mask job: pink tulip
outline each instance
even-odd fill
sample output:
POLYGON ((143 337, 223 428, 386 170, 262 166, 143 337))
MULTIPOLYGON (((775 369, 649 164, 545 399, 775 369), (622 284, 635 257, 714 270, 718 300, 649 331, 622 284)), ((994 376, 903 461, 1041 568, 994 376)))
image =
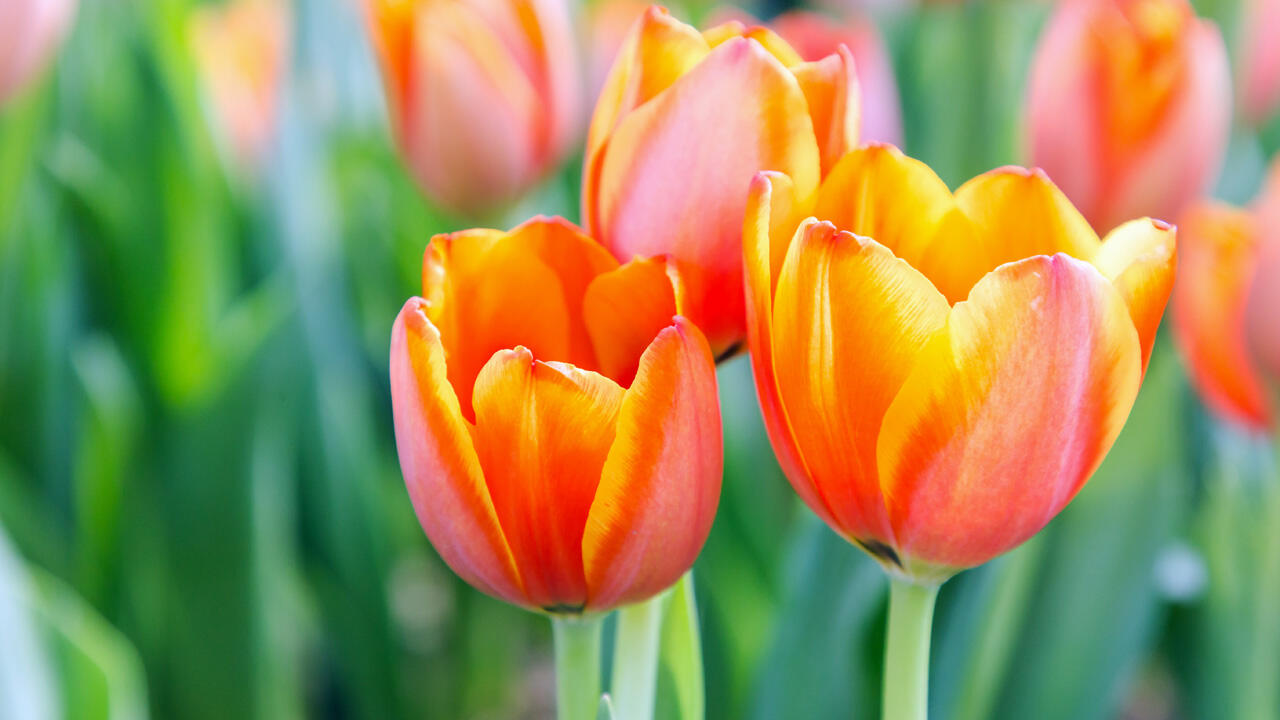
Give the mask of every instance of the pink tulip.
POLYGON ((1263 123, 1280 108, 1280 0, 1246 0, 1241 29, 1240 68, 1239 78, 1240 104, 1242 112, 1248 120, 1254 123, 1263 123))
POLYGON ((1230 74, 1225 46, 1215 25, 1196 17, 1185 0, 1062 0, 1051 18, 1032 63, 1028 99, 1028 135, 1032 162, 1044 169, 1100 232, 1140 215, 1172 220, 1214 180, 1226 148, 1231 119, 1230 74))
POLYGON ((1273 387, 1280 387, 1280 158, 1273 165, 1269 182, 1255 202, 1254 211, 1261 237, 1262 246, 1246 313, 1246 330, 1255 364, 1264 376, 1269 377, 1273 387))
POLYGON ((492 210, 518 198, 558 164, 578 135, 581 86, 568 0, 369 0, 373 39, 381 62, 393 127, 403 155, 428 193, 444 207, 472 215, 492 210))
POLYGON ((3 0, 0 4, 0 104, 4 103, 37 74, 61 40, 69 25, 76 7, 75 0, 3 0))

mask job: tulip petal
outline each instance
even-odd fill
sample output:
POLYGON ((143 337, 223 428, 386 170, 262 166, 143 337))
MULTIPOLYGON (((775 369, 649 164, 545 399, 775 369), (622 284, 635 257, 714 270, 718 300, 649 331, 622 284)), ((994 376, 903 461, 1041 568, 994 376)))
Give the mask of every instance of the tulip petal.
POLYGON ((661 330, 670 325, 672 317, 677 313, 676 298, 667 263, 663 258, 636 259, 613 271, 598 275, 588 287, 583 302, 584 319, 595 350, 600 372, 625 387, 631 384, 643 353, 661 330))
POLYGON ((616 439, 608 454, 581 545, 586 571, 590 609, 598 610, 643 600, 670 586, 692 565, 708 536, 718 503, 722 470, 721 430, 713 357, 703 335, 685 319, 678 316, 671 326, 661 331, 642 357, 635 381, 622 400, 616 439))
POLYGON ((920 267, 944 219, 958 210, 955 200, 945 183, 924 163, 906 156, 894 147, 886 145, 867 145, 845 155, 824 180, 818 194, 815 215, 855 234, 872 238, 915 267, 920 267))
POLYGON ((670 253, 684 281, 688 301, 687 314, 706 334, 716 353, 731 352, 743 333, 741 226, 750 177, 760 168, 770 168, 790 175, 799 197, 809 198, 819 183, 819 155, 805 99, 794 77, 753 39, 735 39, 717 47, 702 63, 649 103, 624 118, 604 149, 597 184, 583 192, 592 233, 622 258, 670 253))
POLYGON ((448 381, 444 349, 438 331, 426 317, 424 301, 416 297, 407 302, 394 323, 391 340, 390 377, 396 444, 405 482, 420 524, 440 556, 463 580, 487 593, 514 604, 528 604, 514 558, 501 527, 456 396, 448 381))
POLYGON ((1034 257, 999 268, 976 285, 968 301, 954 306, 946 328, 932 338, 885 416, 877 450, 882 484, 897 541, 907 564, 956 569, 980 564, 1019 544, 1041 529, 1077 492, 1108 451, 1130 410, 1140 382, 1141 356, 1137 334, 1123 300, 1110 283, 1090 264, 1060 254, 1034 257))
POLYGON ((815 485, 843 531, 867 548, 893 545, 893 536, 880 490, 876 451, 881 421, 927 340, 946 324, 950 306, 928 279, 875 241, 840 231, 828 223, 806 224, 791 245, 778 282, 774 310, 773 360, 781 399, 795 439, 815 485))
POLYGON ((821 170, 824 176, 846 153, 857 147, 861 122, 860 90, 853 56, 847 47, 840 45, 833 54, 819 60, 791 67, 806 97, 821 155, 821 170))
POLYGON ((780 400, 774 365, 773 340, 773 292, 795 228, 802 213, 789 178, 779 173, 761 172, 756 175, 751 184, 743 232, 744 268, 746 291, 747 334, 756 389, 766 430, 780 466, 802 500, 828 525, 835 526, 835 519, 817 490, 799 452, 791 426, 780 400))
POLYGON ((481 371, 475 386, 476 423, 472 433, 475 447, 496 513, 521 574, 530 604, 551 612, 580 612, 587 602, 587 586, 583 568, 582 541, 588 515, 615 432, 624 391, 610 379, 562 363, 537 361, 526 348, 497 351, 481 371))
POLYGON ((587 158, 589 164, 622 118, 672 85, 706 57, 712 48, 694 28, 671 17, 667 10, 658 6, 650 6, 629 32, 606 78, 591 120, 587 145, 587 158))
POLYGON ((558 358, 586 368, 595 368, 595 353, 580 314, 586 287, 597 274, 616 268, 616 261, 575 227, 560 219, 535 218, 508 233, 490 230, 475 230, 434 237, 424 257, 423 282, 430 320, 440 329, 449 358, 449 378, 462 403, 464 416, 472 418, 471 388, 479 371, 495 351, 525 345, 539 357, 558 358))
POLYGON ((1163 222, 1149 219, 1142 219, 1125 223, 1109 233, 1092 261, 1104 276, 1111 280, 1126 302, 1140 338, 1144 373, 1147 366, 1158 329, 1173 286, 1176 269, 1176 230, 1163 222))
POLYGON ((919 266, 954 304, 966 298, 974 284, 998 266, 1033 256, 1063 252, 1079 259, 1093 258, 1100 241, 1086 220, 1042 171, 1009 166, 990 171, 968 181, 955 192, 955 201, 969 221, 970 228, 961 223, 946 223, 919 266))
POLYGON ((1273 420, 1262 379, 1251 357, 1246 339, 1245 316, 1250 286, 1256 271, 1259 249, 1256 223, 1247 211, 1214 203, 1197 206, 1183 216, 1179 231, 1180 273, 1174 288, 1175 299, 1173 313, 1176 340, 1189 367, 1191 377, 1200 394, 1215 412, 1257 428, 1267 428, 1273 420))
MULTIPOLYGON (((791 68, 805 61, 783 38, 770 28, 757 24, 748 25, 741 19, 730 19, 701 33, 704 38, 713 49, 731 40, 739 38, 747 38, 755 40, 785 67, 791 68)), ((747 21, 755 21, 749 14, 741 13, 747 21)))

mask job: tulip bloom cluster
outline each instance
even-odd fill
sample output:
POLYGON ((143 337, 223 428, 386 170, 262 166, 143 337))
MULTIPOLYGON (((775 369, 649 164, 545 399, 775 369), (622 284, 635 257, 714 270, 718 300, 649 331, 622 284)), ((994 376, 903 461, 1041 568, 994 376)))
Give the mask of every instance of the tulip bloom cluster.
POLYGON ((1189 367, 1192 379, 1207 405, 1218 414, 1261 432, 1275 426, 1279 410, 1267 390, 1267 377, 1280 382, 1280 241, 1280 163, 1275 166, 1269 183, 1250 210, 1215 202, 1201 202, 1186 213, 1181 224, 1182 269, 1176 286, 1173 316, 1178 346, 1189 367))
POLYGON ((1225 46, 1216 26, 1195 17, 1187 0, 1074 0, 1059 3, 1041 40, 1032 66, 1028 94, 1028 128, 1031 161, 1049 174, 1098 231, 1105 231, 1130 218, 1148 215, 1171 221, 1213 181, 1225 151, 1230 127, 1230 73, 1225 46))
POLYGON ((846 538, 868 551, 895 575, 930 585, 1012 549, 1036 533, 1070 501, 1102 460, 1130 412, 1173 281, 1176 251, 1172 227, 1148 219, 1125 223, 1101 242, 1081 215, 1041 172, 1005 167, 972 179, 953 194, 931 170, 888 146, 869 146, 849 154, 835 167, 810 206, 787 175, 763 172, 752 185, 744 233, 750 343, 758 390, 771 441, 793 486, 809 507, 846 538))
POLYGON ((677 313, 677 294, 662 260, 638 260, 621 266, 602 248, 565 220, 536 218, 509 232, 474 230, 435 237, 427 248, 423 270, 423 296, 407 301, 393 327, 390 370, 397 447, 408 490, 423 528, 447 564, 473 586, 515 605, 558 614, 593 613, 645 599, 670 586, 691 566, 709 531, 720 491, 721 441, 714 364, 703 334, 677 313))

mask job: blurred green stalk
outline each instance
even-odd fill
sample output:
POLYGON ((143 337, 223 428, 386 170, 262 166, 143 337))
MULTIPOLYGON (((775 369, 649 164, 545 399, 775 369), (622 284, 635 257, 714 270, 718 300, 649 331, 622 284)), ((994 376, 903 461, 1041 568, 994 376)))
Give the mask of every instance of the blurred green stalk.
POLYGON ((670 592, 666 591, 646 601, 626 606, 618 610, 611 693, 615 717, 619 720, 652 720, 654 712, 660 633, 670 592))
POLYGON ((557 720, 596 720, 600 697, 600 646, 603 618, 599 616, 552 616, 555 661, 557 720))
POLYGON ((933 613, 938 591, 937 586, 923 586, 895 577, 890 581, 890 598, 883 693, 882 720, 923 720, 927 719, 929 656, 933 613))

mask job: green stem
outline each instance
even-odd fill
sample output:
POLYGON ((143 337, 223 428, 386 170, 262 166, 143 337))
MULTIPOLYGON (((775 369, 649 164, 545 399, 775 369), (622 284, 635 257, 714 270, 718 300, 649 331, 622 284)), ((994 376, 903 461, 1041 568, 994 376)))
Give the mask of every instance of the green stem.
POLYGON ((660 631, 669 594, 664 592, 647 601, 618 609, 613 665, 612 698, 616 720, 653 720, 660 631))
POLYGON ((903 579, 891 578, 889 622, 886 652, 882 712, 882 720, 927 720, 927 710, 929 656, 932 619, 938 587, 916 585, 903 579))
POLYGON ((586 617, 552 616, 555 657, 557 696, 557 720, 595 720, 600 699, 600 646, 602 618, 596 616, 586 617))

